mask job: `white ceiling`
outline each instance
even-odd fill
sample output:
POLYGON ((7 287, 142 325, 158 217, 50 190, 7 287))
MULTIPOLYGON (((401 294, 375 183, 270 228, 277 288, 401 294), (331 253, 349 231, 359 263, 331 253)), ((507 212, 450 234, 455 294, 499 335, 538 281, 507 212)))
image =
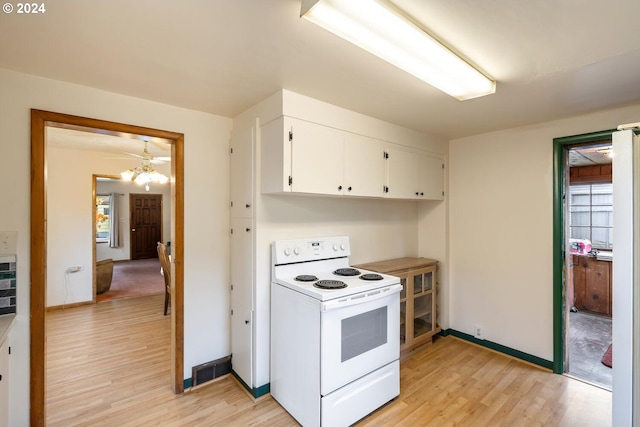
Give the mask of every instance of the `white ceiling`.
POLYGON ((634 22, 640 14, 639 0, 395 0, 396 4, 497 81, 497 94, 462 102, 456 100, 299 17, 300 0, 133 0, 56 0, 45 3, 46 13, 39 15, 0 14, 0 67, 75 83, 229 117, 234 116, 282 88, 424 132, 454 138, 580 114, 596 110, 640 102, 640 25, 634 22))

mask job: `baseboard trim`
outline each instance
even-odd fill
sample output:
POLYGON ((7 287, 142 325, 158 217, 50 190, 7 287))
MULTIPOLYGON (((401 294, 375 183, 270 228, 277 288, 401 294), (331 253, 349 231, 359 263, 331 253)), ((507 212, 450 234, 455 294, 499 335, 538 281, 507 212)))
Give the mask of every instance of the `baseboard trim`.
POLYGON ((439 335, 444 336, 453 336, 475 344, 507 355, 542 367, 546 369, 553 370, 553 362, 512 348, 491 341, 478 339, 471 335, 452 329, 441 330, 439 335))
POLYGON ((256 388, 250 387, 240 378, 236 372, 232 369, 231 373, 242 386, 246 389, 248 393, 256 399, 270 392, 270 384, 268 383, 256 388))
POLYGON ((67 304, 46 307, 46 312, 61 310, 77 307, 87 305, 94 304, 94 302, 92 301, 81 301, 83 302, 78 302, 67 304))

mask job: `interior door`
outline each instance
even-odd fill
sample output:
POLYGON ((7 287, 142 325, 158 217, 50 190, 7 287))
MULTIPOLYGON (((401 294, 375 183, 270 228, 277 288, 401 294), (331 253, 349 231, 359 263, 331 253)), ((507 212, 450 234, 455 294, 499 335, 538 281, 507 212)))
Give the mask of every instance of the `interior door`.
POLYGON ((638 254, 640 247, 640 140, 633 130, 629 129, 612 133, 614 159, 613 160, 613 242, 615 249, 613 268, 613 344, 613 396, 612 405, 613 425, 621 425, 636 426, 640 425, 640 418, 638 402, 640 395, 640 343, 638 337, 640 333, 640 287, 639 283, 640 269, 638 254))
POLYGON ((157 242, 162 241, 162 194, 130 194, 130 218, 131 216, 130 226, 131 260, 144 259, 157 257, 157 242))
POLYGON ((231 345, 233 370, 245 383, 250 388, 254 388, 253 369, 253 294, 253 238, 252 219, 238 218, 232 218, 231 255, 233 260, 231 270, 231 345))

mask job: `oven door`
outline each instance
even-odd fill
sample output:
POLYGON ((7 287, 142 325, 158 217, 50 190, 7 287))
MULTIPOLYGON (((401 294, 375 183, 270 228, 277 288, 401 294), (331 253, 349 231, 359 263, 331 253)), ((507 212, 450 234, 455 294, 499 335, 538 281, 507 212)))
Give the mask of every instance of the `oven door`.
POLYGON ((399 358, 399 323, 400 319, 399 294, 402 287, 399 283, 386 287, 322 303, 321 322, 321 395, 325 396, 337 389, 399 358))

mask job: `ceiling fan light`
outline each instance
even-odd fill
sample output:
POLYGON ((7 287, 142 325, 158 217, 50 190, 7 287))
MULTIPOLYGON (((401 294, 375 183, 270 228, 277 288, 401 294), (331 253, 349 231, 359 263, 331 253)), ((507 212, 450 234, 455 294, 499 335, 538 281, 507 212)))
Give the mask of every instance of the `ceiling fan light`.
POLYGON ((140 185, 148 183, 150 180, 147 172, 142 172, 135 177, 134 181, 135 183, 140 185))
POLYGON ((135 172, 131 169, 121 172, 121 178, 126 181, 130 181, 134 179, 133 178, 135 172))
POLYGON ((442 91, 460 100, 464 100, 495 93, 496 83, 483 74, 432 37, 398 11, 381 1, 375 0, 363 0, 356 2, 352 0, 301 0, 301 16, 361 48, 398 67, 442 91))

